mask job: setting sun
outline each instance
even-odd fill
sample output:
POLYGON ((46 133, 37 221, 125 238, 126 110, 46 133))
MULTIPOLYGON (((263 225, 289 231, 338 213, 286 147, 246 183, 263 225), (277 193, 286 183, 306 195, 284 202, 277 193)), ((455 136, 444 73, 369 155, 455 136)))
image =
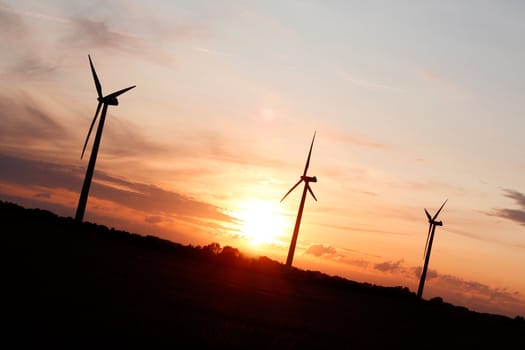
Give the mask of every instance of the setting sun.
POLYGON ((287 223, 280 213, 278 207, 272 203, 263 201, 248 201, 241 204, 238 212, 232 214, 240 220, 239 227, 242 234, 250 243, 255 245, 263 243, 273 243, 277 242, 277 238, 284 234, 287 223))

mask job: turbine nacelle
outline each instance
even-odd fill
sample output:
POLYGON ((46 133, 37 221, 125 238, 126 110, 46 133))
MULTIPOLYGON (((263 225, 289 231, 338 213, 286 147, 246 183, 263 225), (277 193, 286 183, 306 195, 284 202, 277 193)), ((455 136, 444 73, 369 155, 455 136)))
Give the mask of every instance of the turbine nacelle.
POLYGON ((117 98, 115 97, 103 97, 105 98, 98 97, 97 100, 101 103, 108 105, 112 105, 117 106, 119 103, 117 98))
POLYGON ((301 175, 301 180, 307 182, 317 182, 317 180, 316 176, 307 176, 303 175, 302 177, 301 175))

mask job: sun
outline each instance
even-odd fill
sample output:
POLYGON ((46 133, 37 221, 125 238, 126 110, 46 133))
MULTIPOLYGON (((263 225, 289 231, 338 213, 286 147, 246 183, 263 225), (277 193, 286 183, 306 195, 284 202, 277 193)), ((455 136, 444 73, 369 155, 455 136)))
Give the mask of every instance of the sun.
POLYGON ((250 241, 250 243, 256 245, 266 243, 274 243, 278 242, 277 238, 284 235, 287 225, 286 221, 280 212, 280 208, 271 202, 261 201, 246 201, 241 204, 236 216, 239 221, 239 228, 242 235, 250 241))

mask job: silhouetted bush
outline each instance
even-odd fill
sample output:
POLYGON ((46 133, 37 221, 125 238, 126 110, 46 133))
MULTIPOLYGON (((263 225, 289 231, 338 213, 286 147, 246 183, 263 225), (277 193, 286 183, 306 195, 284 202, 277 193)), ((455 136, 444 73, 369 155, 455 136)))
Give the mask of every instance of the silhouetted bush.
POLYGON ((429 304, 433 305, 437 305, 439 306, 443 305, 443 299, 440 297, 435 297, 429 300, 429 304))

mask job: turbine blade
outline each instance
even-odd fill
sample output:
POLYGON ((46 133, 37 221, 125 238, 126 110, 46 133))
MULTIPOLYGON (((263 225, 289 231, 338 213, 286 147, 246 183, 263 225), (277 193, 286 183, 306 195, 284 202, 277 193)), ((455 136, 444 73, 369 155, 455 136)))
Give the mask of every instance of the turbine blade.
POLYGON ((104 97, 104 99, 115 98, 120 95, 136 87, 134 84, 133 86, 127 87, 129 88, 122 89, 109 95, 104 97))
POLYGON ((308 157, 307 160, 304 171, 303 176, 306 176, 307 171, 309 166, 310 160, 311 155, 314 141, 315 139, 316 133, 315 131, 313 137, 309 151, 308 157))
POLYGON ((431 216, 426 209, 427 208, 424 209, 427 217, 430 223, 431 219, 431 216))
POLYGON ((97 93, 99 98, 102 98, 102 90, 101 85, 95 70, 94 66, 90 57, 90 55, 88 55, 89 60, 92 73, 95 82, 97 93))
POLYGON ((102 104, 102 102, 99 102, 97 106, 96 112, 93 119, 88 132, 83 148, 81 155, 81 159, 82 159, 91 133, 96 120, 102 104))
POLYGON ((423 257, 425 259, 427 252, 429 241, 430 236, 432 227, 432 222, 429 226, 429 231, 428 231, 426 243, 423 257))
POLYGON ((282 202, 296 187, 303 181, 301 178, 288 192, 284 195, 280 202, 282 202))
POLYGON ((307 186, 307 188, 310 193, 315 200, 316 202, 317 200, 317 199, 310 187, 308 183, 307 186))
POLYGON ((432 219, 433 222, 437 217, 444 206, 448 200, 449 199, 446 199, 441 206, 432 219))

